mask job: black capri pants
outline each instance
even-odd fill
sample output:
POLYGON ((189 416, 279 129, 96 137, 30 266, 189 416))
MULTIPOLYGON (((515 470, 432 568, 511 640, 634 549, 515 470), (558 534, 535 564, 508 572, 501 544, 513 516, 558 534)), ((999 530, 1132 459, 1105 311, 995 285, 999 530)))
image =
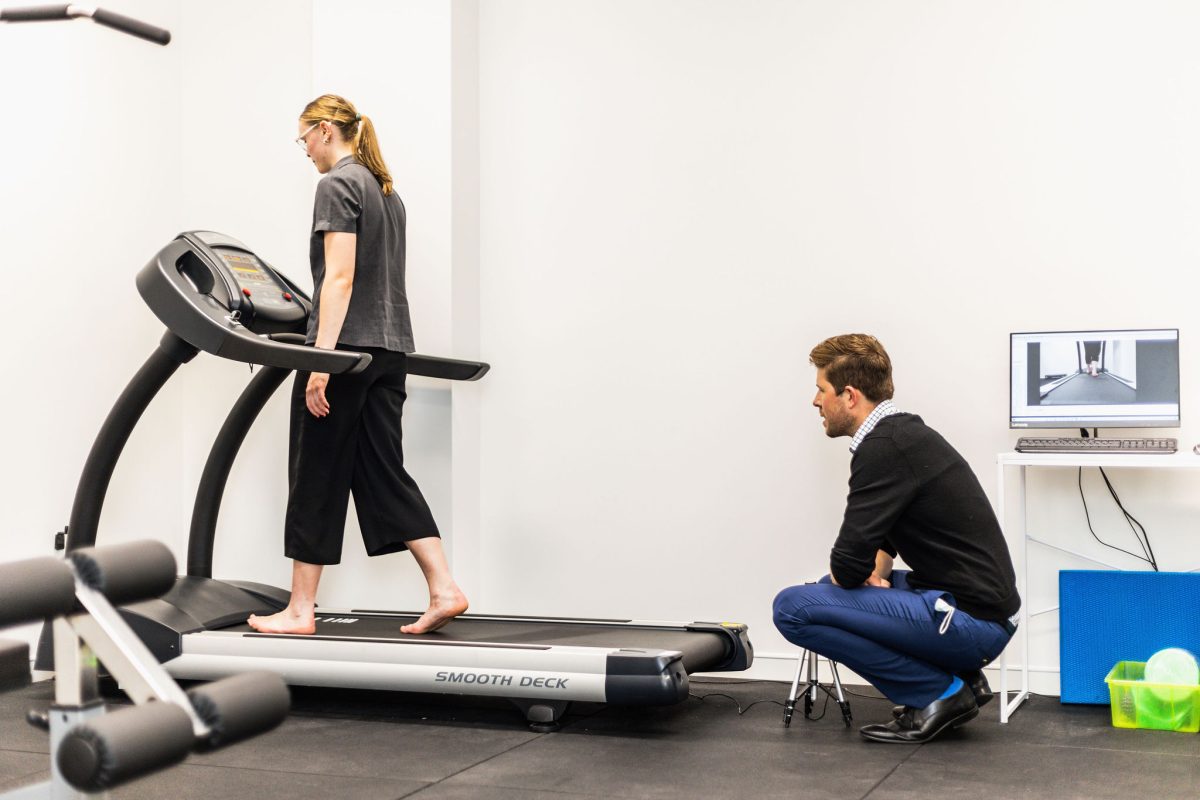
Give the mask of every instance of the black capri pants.
POLYGON ((407 541, 440 535, 428 505, 413 479, 404 469, 401 418, 406 395, 406 355, 381 348, 338 346, 370 354, 373 360, 363 372, 351 375, 332 375, 325 390, 331 411, 323 418, 314 417, 306 407, 305 396, 309 372, 297 372, 291 395, 289 464, 289 497, 285 521, 285 555, 309 564, 333 565, 340 562, 349 495, 353 494, 360 527, 368 555, 375 556, 405 550, 407 541))

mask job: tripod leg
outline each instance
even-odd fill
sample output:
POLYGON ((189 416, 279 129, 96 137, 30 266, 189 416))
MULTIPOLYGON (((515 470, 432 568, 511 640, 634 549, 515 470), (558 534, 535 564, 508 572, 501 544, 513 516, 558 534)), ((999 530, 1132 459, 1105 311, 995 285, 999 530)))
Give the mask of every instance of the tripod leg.
POLYGON ((784 707, 784 716, 783 720, 785 728, 790 726, 798 695, 798 690, 801 673, 805 660, 805 651, 801 651, 797 663, 797 667, 791 689, 784 707))
POLYGON ((852 715, 849 703, 845 699, 841 682, 836 663, 831 660, 829 662, 832 670, 837 696, 837 701, 847 728, 851 726, 852 715))
POLYGON ((820 685, 818 679, 818 656, 815 652, 810 650, 807 655, 808 677, 804 700, 804 714, 806 718, 811 718, 812 711, 817 697, 817 692, 820 685))

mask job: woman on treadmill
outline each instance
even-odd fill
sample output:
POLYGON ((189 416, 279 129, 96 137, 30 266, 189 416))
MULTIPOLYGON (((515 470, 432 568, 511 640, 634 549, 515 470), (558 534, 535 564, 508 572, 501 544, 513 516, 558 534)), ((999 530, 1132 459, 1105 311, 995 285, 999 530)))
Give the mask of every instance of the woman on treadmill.
POLYGON ((285 521, 285 554, 294 561, 290 602, 285 610, 267 617, 250 616, 247 623, 260 632, 306 634, 315 632, 314 606, 323 566, 339 563, 349 496, 352 492, 366 549, 371 557, 409 549, 429 583, 430 607, 415 623, 401 627, 402 633, 419 634, 436 630, 467 610, 468 600, 452 578, 430 508, 403 464, 401 416, 405 400, 406 354, 415 351, 405 287, 405 209, 382 157, 372 122, 341 96, 323 95, 307 105, 299 119, 297 142, 323 176, 316 190, 310 245, 314 306, 308 323, 307 344, 320 348, 342 348, 371 354, 371 364, 359 374, 297 373, 291 397, 289 460, 289 497, 285 521))

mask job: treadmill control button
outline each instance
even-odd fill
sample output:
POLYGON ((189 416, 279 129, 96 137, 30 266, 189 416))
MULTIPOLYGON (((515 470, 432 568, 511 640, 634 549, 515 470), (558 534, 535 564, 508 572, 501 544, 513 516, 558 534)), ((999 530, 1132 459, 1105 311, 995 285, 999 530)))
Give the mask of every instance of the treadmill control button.
POLYGON ((293 295, 289 292, 284 292, 282 296, 286 301, 290 301, 293 299, 293 295))
POLYGON ((244 288, 243 287, 242 292, 245 296, 250 297, 251 295, 251 290, 248 288, 244 288))

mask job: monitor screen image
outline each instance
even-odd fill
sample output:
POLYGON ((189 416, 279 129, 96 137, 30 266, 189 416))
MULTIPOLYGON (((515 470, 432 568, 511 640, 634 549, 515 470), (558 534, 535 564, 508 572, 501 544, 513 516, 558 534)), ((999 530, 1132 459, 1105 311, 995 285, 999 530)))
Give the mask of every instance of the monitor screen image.
POLYGON ((1179 427, 1180 418, 1178 329, 1129 330, 1011 333, 1010 428, 1179 427))

